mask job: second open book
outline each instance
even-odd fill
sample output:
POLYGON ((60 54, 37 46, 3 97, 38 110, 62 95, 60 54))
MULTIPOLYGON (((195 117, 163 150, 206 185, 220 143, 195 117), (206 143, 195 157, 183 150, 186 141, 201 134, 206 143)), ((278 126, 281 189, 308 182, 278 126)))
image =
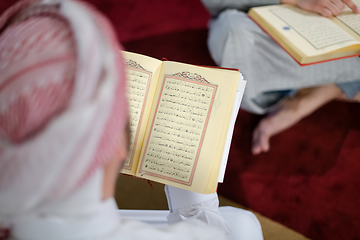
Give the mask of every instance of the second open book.
MULTIPOLYGON (((297 61, 301 65, 305 65, 347 57, 360 56, 360 14, 353 13, 347 6, 342 13, 336 17, 328 18, 322 16, 318 14, 305 11, 297 7, 283 4, 251 8, 249 12, 249 16, 297 61)), ((360 0, 353 0, 353 1, 360 9, 360 0)))
POLYGON ((239 71, 235 70, 203 67, 169 61, 162 61, 142 55, 127 52, 123 52, 126 64, 128 80, 128 92, 131 134, 129 155, 122 172, 128 174, 200 193, 212 193, 216 191, 217 183, 222 181, 224 174, 233 130, 244 89, 245 83, 239 71))

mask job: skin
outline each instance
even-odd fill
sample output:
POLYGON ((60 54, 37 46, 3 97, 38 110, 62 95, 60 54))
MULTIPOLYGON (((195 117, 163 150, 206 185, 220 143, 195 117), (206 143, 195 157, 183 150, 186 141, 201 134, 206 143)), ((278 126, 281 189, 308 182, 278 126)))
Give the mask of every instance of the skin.
POLYGON ((351 102, 356 102, 360 103, 360 92, 352 99, 347 99, 341 90, 334 84, 326 85, 317 87, 300 89, 293 97, 285 99, 279 106, 279 107, 272 112, 266 117, 260 121, 260 122, 253 132, 252 153, 255 155, 269 151, 270 147, 270 138, 275 135, 293 126, 303 118, 309 115, 322 106, 333 100, 337 100, 351 102))
POLYGON ((262 119, 254 131, 253 134, 252 153, 255 155, 269 151, 270 147, 270 138, 275 135, 289 128, 298 122, 303 118, 309 115, 322 106, 335 99, 345 99, 345 97, 341 90, 333 84, 310 88, 300 89, 293 97, 285 99, 279 106, 279 107, 272 112, 266 117, 262 119))
POLYGON ((326 17, 330 17, 335 16, 340 14, 342 10, 344 10, 345 6, 347 6, 355 13, 360 13, 359 8, 355 5, 353 1, 349 0, 283 0, 280 2, 295 5, 305 10, 318 13, 326 17))

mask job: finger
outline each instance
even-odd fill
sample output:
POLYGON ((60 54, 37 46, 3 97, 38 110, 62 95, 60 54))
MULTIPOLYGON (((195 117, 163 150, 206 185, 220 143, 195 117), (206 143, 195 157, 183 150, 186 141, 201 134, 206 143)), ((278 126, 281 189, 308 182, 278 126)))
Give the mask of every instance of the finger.
POLYGON ((352 0, 341 0, 355 13, 360 13, 360 11, 358 7, 356 5, 352 0))
POLYGON ((335 16, 340 14, 341 13, 341 9, 339 9, 336 5, 331 2, 331 3, 328 4, 327 8, 331 13, 331 14, 335 16))
POLYGON ((330 14, 335 16, 339 14, 340 14, 342 9, 339 8, 334 2, 330 1, 328 1, 325 7, 332 13, 330 14))
POLYGON ((344 10, 345 6, 344 2, 340 0, 331 0, 331 1, 340 11, 344 10))
POLYGON ((322 16, 327 17, 331 17, 333 15, 331 11, 327 8, 323 7, 320 8, 319 6, 316 10, 315 8, 315 12, 320 13, 322 16))

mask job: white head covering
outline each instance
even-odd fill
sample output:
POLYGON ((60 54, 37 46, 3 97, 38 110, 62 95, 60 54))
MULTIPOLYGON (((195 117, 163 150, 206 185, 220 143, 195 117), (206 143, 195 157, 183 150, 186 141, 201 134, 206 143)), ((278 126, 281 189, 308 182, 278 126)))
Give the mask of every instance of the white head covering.
MULTIPOLYGON (((120 49, 115 36, 108 21, 95 10, 84 3, 70 0, 59 1, 45 0, 41 1, 23 1, 14 6, 0 17, 0 197, 0 223, 11 228, 12 234, 17 231, 17 224, 27 219, 46 218, 49 212, 58 216, 69 214, 84 216, 100 210, 98 204, 101 200, 102 167, 115 153, 120 143, 127 119, 127 104, 125 92, 126 84, 120 49)), ((80 232, 82 221, 78 220, 78 228, 80 232)))

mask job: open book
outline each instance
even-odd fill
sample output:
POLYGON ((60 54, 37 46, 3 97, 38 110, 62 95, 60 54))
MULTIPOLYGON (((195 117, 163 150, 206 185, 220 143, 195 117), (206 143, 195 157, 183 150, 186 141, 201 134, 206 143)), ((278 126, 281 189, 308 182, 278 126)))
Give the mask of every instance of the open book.
MULTIPOLYGON (((360 14, 355 14, 347 7, 338 17, 327 18, 317 14, 305 11, 293 6, 282 4, 284 5, 274 5, 262 7, 251 8, 248 15, 286 51, 301 65, 305 65, 337 59, 347 57, 360 56, 360 14)), ((360 0, 354 0, 355 4, 360 7, 360 0)))
POLYGON ((127 52, 123 52, 127 70, 128 82, 128 92, 131 135, 130 140, 131 146, 129 154, 122 172, 128 174, 196 192, 209 194, 215 192, 217 188, 217 183, 223 179, 234 126, 245 86, 245 82, 238 70, 203 67, 169 61, 162 61, 143 55, 127 52))

